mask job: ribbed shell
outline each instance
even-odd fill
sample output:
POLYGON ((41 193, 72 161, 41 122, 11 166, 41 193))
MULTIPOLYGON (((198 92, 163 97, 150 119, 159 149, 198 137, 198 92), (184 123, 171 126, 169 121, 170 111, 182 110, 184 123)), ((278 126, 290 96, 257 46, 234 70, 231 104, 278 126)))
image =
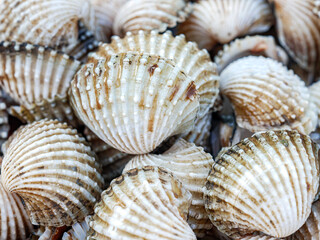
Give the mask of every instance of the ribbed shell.
POLYGON ((67 102, 67 92, 71 81, 80 66, 80 62, 66 55, 51 49, 29 44, 20 44, 13 42, 2 42, 0 45, 0 84, 9 95, 23 107, 15 112, 20 112, 24 119, 30 122, 33 118, 37 120, 44 117, 56 118, 62 121, 66 121, 74 124, 76 121, 72 111, 67 102), (32 116, 27 117, 28 114, 32 116))
POLYGON ((57 227, 67 225, 71 225, 75 222, 83 220, 85 216, 92 213, 95 202, 99 200, 103 185, 103 179, 98 170, 98 165, 95 161, 95 156, 83 138, 78 135, 76 130, 71 129, 67 125, 51 120, 42 120, 20 128, 13 136, 4 157, 1 170, 2 174, 1 178, 6 189, 11 192, 19 195, 24 201, 29 215, 33 224, 40 225, 57 227))
POLYGON ((273 23, 273 18, 271 9, 266 0, 203 0, 194 4, 194 10, 187 20, 179 26, 179 32, 184 33, 189 41, 193 41, 197 42, 200 48, 212 49, 217 43, 227 43, 239 36, 267 31, 273 23))
POLYGON ((197 147, 192 143, 189 143, 182 139, 181 139, 168 150, 160 155, 151 154, 143 155, 139 155, 133 158, 125 167, 124 172, 134 168, 138 168, 146 166, 155 166, 162 167, 173 173, 182 183, 186 189, 190 191, 192 195, 192 202, 189 210, 188 221, 189 224, 198 237, 203 237, 205 234, 205 230, 211 229, 212 225, 204 208, 203 193, 203 187, 209 172, 214 162, 211 155, 204 152, 203 148, 197 147))
POLYGON ((310 101, 314 103, 318 116, 318 127, 320 124, 320 81, 317 82, 308 87, 310 95, 310 101))
POLYGON ((311 206, 319 187, 319 170, 318 147, 308 136, 300 134, 296 131, 269 131, 262 133, 257 133, 235 145, 228 150, 217 159, 207 179, 206 188, 204 192, 205 206, 212 222, 221 231, 229 235, 236 237, 244 236, 259 232, 278 238, 289 236, 299 229, 306 221, 311 211, 311 206))
POLYGON ((148 153, 155 149, 163 141, 170 136, 189 131, 193 125, 199 105, 199 100, 194 82, 176 67, 171 61, 154 56, 129 52, 116 55, 111 55, 98 59, 91 57, 76 75, 72 82, 69 94, 72 106, 79 117, 96 135, 108 144, 121 151, 132 154, 139 154, 148 153))
POLYGON ((309 101, 310 95, 307 88, 302 80, 280 63, 272 59, 261 57, 250 56, 238 60, 230 64, 221 74, 221 92, 229 98, 234 108, 238 125, 253 132, 274 129, 295 129, 302 133, 308 134, 314 130, 316 126, 317 115, 313 103, 309 101))
POLYGON ((15 194, 10 193, 6 192, 1 181, 0 182, 0 223, 1 221, 0 228, 0 240, 17 240, 26 239, 29 235, 33 229, 32 225, 19 197, 15 194))
POLYGON ((319 1, 315 0, 273 0, 275 7, 276 20, 278 37, 280 42, 286 49, 291 57, 302 67, 307 70, 320 72, 319 68, 320 64, 320 14, 319 1))
POLYGON ((146 239, 155 240, 153 239, 179 240, 197 239, 186 221, 188 210, 191 200, 191 195, 176 178, 165 170, 160 168, 148 166, 140 169, 133 169, 112 181, 110 187, 102 193, 102 199, 95 207, 95 213, 92 219, 89 223, 94 232, 89 239, 146 239))
POLYGON ((272 36, 261 36, 257 35, 255 36, 247 36, 241 39, 237 39, 231 43, 223 45, 223 50, 220 50, 215 57, 215 62, 218 67, 218 71, 221 73, 225 67, 229 65, 232 62, 240 58, 251 55, 269 57, 281 62, 285 65, 287 65, 289 59, 286 53, 282 48, 277 46, 275 41, 272 36))
POLYGON ((113 36, 111 44, 104 44, 100 45, 99 50, 96 54, 102 57, 111 54, 125 53, 129 51, 135 51, 155 55, 172 60, 175 64, 178 67, 195 82, 200 98, 200 110, 198 115, 201 117, 205 115, 213 105, 213 104, 217 97, 219 92, 219 76, 218 76, 215 64, 211 61, 210 56, 206 50, 200 50, 195 43, 186 41, 184 35, 173 37, 170 31, 165 32, 164 34, 160 34, 156 31, 151 31, 151 33, 140 31, 134 35, 129 31, 123 39, 122 39, 117 36, 113 36))
POLYGON ((86 218, 86 220, 80 223, 75 223, 69 231, 64 233, 62 239, 63 240, 85 240, 87 235, 88 230, 89 232, 89 227, 87 219, 89 218, 86 218))
POLYGON ((114 22, 113 26, 113 30, 115 35, 124 36, 126 32, 137 32, 140 30, 147 30, 145 31, 157 30, 161 32, 165 31, 169 27, 171 28, 176 26, 180 22, 184 21, 187 16, 191 10, 191 5, 185 0, 135 0, 126 2, 117 13, 114 22))

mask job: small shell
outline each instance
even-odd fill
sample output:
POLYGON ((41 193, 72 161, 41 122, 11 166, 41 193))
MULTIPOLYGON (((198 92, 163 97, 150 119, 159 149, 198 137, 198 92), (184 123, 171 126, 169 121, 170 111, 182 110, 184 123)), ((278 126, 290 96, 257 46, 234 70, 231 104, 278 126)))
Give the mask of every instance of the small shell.
POLYGON ((281 62, 285 65, 287 65, 289 60, 287 55, 285 51, 281 48, 277 46, 275 41, 272 36, 261 36, 258 35, 254 36, 248 36, 241 39, 237 39, 230 43, 223 46, 223 50, 219 51, 215 58, 215 62, 218 66, 218 70, 220 73, 232 62, 240 58, 251 55, 269 57, 281 62))
POLYGON ((309 102, 310 95, 303 81, 291 71, 280 63, 272 59, 261 57, 250 56, 238 60, 230 64, 221 74, 221 92, 227 96, 232 103, 235 110, 236 119, 239 126, 253 132, 271 129, 295 129, 303 133, 308 134, 316 128, 317 116, 313 103, 309 102))
POLYGON ((79 223, 74 223, 76 224, 72 225, 72 229, 67 232, 64 233, 62 239, 63 240, 85 240, 87 235, 88 230, 89 232, 88 217, 86 217, 86 218, 83 222, 79 223))
POLYGON ((156 31, 151 31, 151 33, 140 31, 136 34, 133 34, 129 31, 123 39, 116 36, 113 37, 111 44, 100 44, 99 51, 95 54, 101 57, 112 54, 125 53, 129 51, 134 51, 155 55, 172 60, 175 64, 178 67, 195 82, 200 98, 200 110, 198 114, 199 117, 203 117, 213 105, 219 93, 219 76, 218 76, 215 64, 211 61, 210 56, 206 50, 200 50, 195 43, 190 42, 186 42, 184 35, 181 35, 174 37, 170 31, 160 34, 156 31))
POLYGON ((162 240, 177 239, 186 240, 197 239, 186 221, 191 199, 191 195, 189 191, 185 189, 179 181, 164 169, 149 166, 139 169, 133 169, 112 181, 110 187, 102 193, 102 199, 95 207, 95 213, 92 219, 89 223, 94 232, 88 239, 126 239, 129 235, 131 239, 148 239, 152 240, 157 239, 162 240))
POLYGON ((316 108, 316 111, 318 115, 318 126, 320 126, 320 81, 317 82, 308 87, 310 95, 310 101, 313 102, 316 108))
POLYGON ((192 201, 188 216, 188 222, 191 227, 198 237, 203 237, 205 233, 205 230, 209 230, 213 227, 204 208, 203 193, 203 187, 209 172, 214 162, 211 155, 204 152, 203 148, 197 147, 192 143, 189 143, 182 139, 181 139, 168 150, 161 155, 150 154, 144 155, 139 155, 133 158, 125 167, 124 172, 126 172, 134 168, 138 168, 146 166, 156 166, 161 167, 173 173, 182 183, 185 188, 191 192, 192 196, 192 201))
POLYGON ((194 82, 176 67, 171 61, 154 56, 129 52, 116 55, 110 55, 105 58, 97 58, 91 57, 76 75, 71 85, 70 94, 71 105, 79 117, 98 137, 111 146, 123 152, 134 154, 149 153, 162 143, 168 137, 188 131, 192 128, 199 106, 199 100, 194 82))
POLYGON ((203 0, 194 4, 194 10, 188 19, 179 26, 179 32, 184 33, 188 40, 197 42, 200 48, 212 49, 217 43, 227 43, 239 36, 267 31, 271 26, 273 22, 273 18, 271 9, 268 3, 264 0, 203 0))
POLYGON ((121 8, 117 14, 115 18, 113 26, 113 30, 115 35, 124 36, 126 32, 137 32, 140 30, 147 30, 145 31, 157 30, 161 32, 165 31, 169 26, 171 28, 176 26, 180 22, 184 21, 187 16, 191 10, 191 4, 187 4, 187 0, 136 0, 134 1, 127 1, 121 8))
POLYGON ((311 141, 310 137, 300 134, 296 131, 269 131, 264 133, 258 133, 242 141, 228 150, 217 159, 207 179, 206 188, 204 195, 206 209, 212 222, 221 231, 236 238, 253 234, 260 232, 276 238, 287 237, 299 229, 307 219, 311 211, 311 206, 319 189, 319 171, 318 146, 311 141))
POLYGON ((65 124, 50 120, 43 120, 20 128, 9 140, 10 144, 4 157, 1 170, 2 174, 1 178, 6 189, 11 192, 16 193, 24 200, 27 210, 33 224, 40 225, 57 227, 67 225, 71 225, 75 222, 83 220, 85 216, 92 213, 95 202, 99 200, 103 185, 103 179, 98 170, 98 166, 95 160, 95 156, 83 138, 79 137, 76 130, 71 129, 65 124))

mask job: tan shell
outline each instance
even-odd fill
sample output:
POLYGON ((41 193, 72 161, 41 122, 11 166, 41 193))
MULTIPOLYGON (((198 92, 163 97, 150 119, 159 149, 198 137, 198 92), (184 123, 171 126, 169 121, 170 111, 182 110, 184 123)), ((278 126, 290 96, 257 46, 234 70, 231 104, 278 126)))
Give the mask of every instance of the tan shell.
POLYGON ((87 235, 88 230, 89 232, 88 218, 88 216, 83 222, 79 223, 75 223, 69 231, 64 233, 62 239, 63 240, 85 240, 87 235))
POLYGON ((51 120, 42 120, 20 128, 13 136, 11 140, 3 160, 1 171, 2 173, 1 178, 6 189, 11 192, 19 195, 24 201, 29 215, 33 224, 40 225, 57 227, 67 225, 71 225, 75 222, 83 220, 85 216, 92 213, 95 202, 99 200, 103 185, 103 179, 98 170, 98 165, 95 161, 95 156, 83 138, 78 135, 76 130, 71 129, 67 125, 51 120))
POLYGON ((140 30, 147 30, 145 31, 157 30, 161 32, 165 31, 169 27, 171 28, 176 26, 180 22, 184 21, 187 16, 191 10, 191 5, 185 0, 137 0, 133 1, 127 1, 121 8, 117 13, 114 22, 113 26, 113 30, 115 35, 124 36, 126 32, 137 32, 140 30))
POLYGON ((148 239, 152 240, 157 239, 177 239, 186 240, 193 239, 197 239, 186 221, 188 210, 191 200, 191 195, 176 178, 165 170, 160 168, 148 166, 140 169, 133 169, 112 181, 110 187, 102 193, 102 199, 95 207, 95 213, 92 219, 89 223, 94 232, 88 239, 124 239, 128 236, 133 239, 148 239))
POLYGON ((272 0, 273 3, 274 1, 278 36, 280 42, 288 52, 291 57, 303 68, 311 72, 315 71, 320 72, 319 68, 320 64, 320 11, 319 2, 315 0, 272 0))
POLYGON ((175 64, 178 67, 195 82, 200 98, 200 106, 199 117, 203 117, 213 105, 219 93, 219 76, 218 76, 215 64, 211 61, 210 56, 206 50, 200 50, 195 43, 189 42, 186 41, 184 35, 181 35, 174 37, 170 31, 160 34, 156 31, 152 31, 149 33, 144 31, 140 31, 135 34, 128 32, 123 39, 122 39, 117 36, 113 36, 111 44, 100 44, 99 51, 95 54, 101 57, 112 54, 125 53, 129 51, 135 51, 155 55, 172 60, 175 64))
POLYGON ((198 96, 194 82, 168 60, 146 54, 139 54, 130 52, 117 55, 111 55, 98 59, 91 57, 76 75, 72 82, 69 95, 72 106, 79 117, 98 137, 111 146, 123 152, 134 154, 150 153, 167 138, 173 135, 189 131, 193 125, 199 105, 198 96))
POLYGON ((204 208, 203 193, 203 187, 209 172, 214 162, 211 155, 204 152, 203 148, 197 147, 192 143, 189 143, 182 139, 177 142, 167 151, 160 155, 151 154, 143 155, 139 155, 135 157, 128 163, 124 169, 124 173, 134 168, 138 168, 146 166, 155 166, 162 167, 171 172, 181 181, 185 188, 191 192, 192 196, 192 201, 188 216, 188 222, 191 227, 198 237, 203 237, 205 234, 205 230, 209 230, 213 227, 204 208))
POLYGON ((317 82, 308 87, 310 95, 310 101, 314 103, 316 110, 316 111, 318 115, 318 127, 320 124, 320 81, 317 82))
POLYGON ((287 55, 285 51, 280 47, 276 45, 275 39, 271 36, 261 36, 258 35, 254 36, 247 36, 241 39, 237 39, 230 43, 223 46, 223 50, 220 50, 215 57, 215 63, 217 64, 218 70, 220 73, 232 62, 240 58, 251 55, 269 57, 281 62, 285 65, 287 65, 289 60, 287 55))
POLYGON ((204 192, 205 205, 210 218, 214 225, 221 231, 235 238, 254 234, 260 232, 276 238, 287 237, 299 229, 306 221, 311 211, 311 206, 319 187, 319 170, 318 147, 308 136, 300 134, 296 131, 270 131, 262 133, 257 133, 235 145, 217 159, 207 179, 206 188, 204 192))
POLYGON ((66 55, 51 49, 29 44, 18 44, 14 42, 2 42, 0 45, 0 62, 3 62, 0 66, 0 84, 7 93, 17 102, 22 105, 20 109, 14 109, 25 121, 29 122, 47 117, 50 118, 56 118, 61 121, 66 121, 76 126, 76 119, 67 101, 67 91, 70 85, 71 80, 80 66, 80 62, 66 55))
POLYGON ((253 132, 271 129, 295 129, 302 133, 308 134, 314 130, 316 126, 317 115, 315 111, 313 103, 309 101, 310 96, 307 88, 302 80, 280 63, 272 59, 261 57, 250 56, 238 60, 230 64, 221 74, 221 92, 229 98, 234 108, 237 122, 239 126, 253 132))
POLYGON ((212 49, 217 43, 227 43, 239 36, 267 31, 271 26, 273 22, 272 10, 266 0, 203 0, 194 4, 194 10, 187 20, 179 26, 179 32, 185 34, 188 40, 197 42, 200 48, 212 49))

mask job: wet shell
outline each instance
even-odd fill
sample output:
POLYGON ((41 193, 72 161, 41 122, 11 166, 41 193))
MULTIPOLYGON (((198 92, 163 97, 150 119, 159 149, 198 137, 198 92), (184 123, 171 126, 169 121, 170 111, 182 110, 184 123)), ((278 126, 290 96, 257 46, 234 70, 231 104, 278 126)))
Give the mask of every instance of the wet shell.
POLYGON ((310 101, 314 103, 318 116, 318 127, 320 124, 320 81, 317 82, 308 87, 310 95, 310 101))
POLYGON ((84 221, 80 223, 74 223, 76 224, 72 225, 72 229, 67 232, 64 233, 62 239, 63 240, 85 240, 87 235, 88 230, 89 232, 88 218, 88 216, 84 221))
POLYGON ((316 126, 317 115, 315 111, 313 103, 309 101, 310 96, 308 90, 301 79, 280 63, 272 59, 261 57, 250 56, 238 60, 230 64, 221 74, 221 92, 229 98, 234 108, 237 122, 239 126, 253 132, 271 129, 295 129, 302 133, 308 134, 314 130, 316 126))
POLYGON ((319 170, 318 147, 308 136, 300 134, 296 131, 269 131, 264 133, 257 133, 235 145, 217 159, 207 179, 206 188, 204 192, 205 206, 212 222, 221 231, 235 238, 255 234, 260 232, 276 238, 287 237, 299 229, 306 221, 311 211, 311 206, 319 187, 319 170))
POLYGON ((123 152, 134 154, 148 153, 155 149, 163 141, 170 136, 191 130, 199 107, 199 100, 194 82, 168 60, 145 54, 131 53, 126 54, 110 55, 105 58, 96 59, 92 56, 76 75, 71 85, 70 94, 70 100, 73 108, 79 117, 98 137, 111 146, 123 152))
POLYGON ((1 223, 0 228, 0 240, 15 240, 26 239, 33 229, 32 225, 19 197, 15 194, 10 193, 6 192, 1 181, 0 182, 0 219, 1 223))
POLYGON ((21 108, 15 110, 24 120, 29 122, 40 119, 44 117, 56 118, 60 120, 75 124, 76 121, 67 100, 67 91, 70 85, 71 80, 80 66, 80 62, 66 55, 51 49, 29 44, 18 44, 14 42, 2 42, 0 45, 0 76, 0 84, 7 93, 16 101, 21 105, 21 108))
POLYGON ((3 161, 1 170, 3 183, 6 190, 19 195, 24 201, 29 215, 33 224, 37 225, 52 226, 58 227, 66 225, 68 226, 78 221, 82 221, 84 217, 93 212, 93 207, 96 201, 99 200, 103 185, 103 179, 98 170, 98 165, 95 161, 95 156, 83 138, 78 135, 76 130, 71 129, 67 125, 51 120, 42 120, 26 126, 22 127, 13 135, 13 139, 9 139, 10 143, 3 161))
POLYGON ((194 4, 194 10, 187 20, 179 26, 179 32, 184 33, 188 40, 197 42, 200 48, 212 49, 217 43, 227 43, 239 36, 267 31, 271 26, 273 22, 272 10, 266 0, 204 0, 194 4))
POLYGON ((171 172, 181 181, 185 188, 191 192, 192 196, 192 202, 189 210, 188 221, 189 224, 198 237, 203 237, 205 234, 205 230, 209 230, 213 227, 204 208, 203 193, 203 187, 209 172, 214 162, 211 155, 204 152, 203 148, 197 147, 192 143, 189 143, 182 139, 181 139, 168 150, 161 155, 150 154, 144 155, 139 155, 133 158, 125 167, 124 172, 134 168, 137 168, 147 166, 155 166, 162 167, 171 172))
POLYGON ((165 32, 164 34, 160 34, 156 31, 151 31, 151 33, 140 31, 137 34, 127 33, 125 37, 122 39, 116 36, 113 37, 111 44, 104 44, 99 47, 99 50, 96 54, 102 57, 111 54, 125 53, 129 51, 135 51, 155 55, 172 60, 175 64, 178 67, 195 82, 200 98, 200 106, 199 117, 203 117, 213 105, 219 93, 219 77, 217 73, 215 64, 211 61, 210 56, 206 50, 200 50, 195 43, 189 42, 186 41, 184 35, 173 37, 170 31, 165 32))
POLYGON ((113 180, 109 188, 102 193, 102 199, 95 207, 95 213, 92 219, 89 223, 94 232, 89 239, 124 239, 129 236, 133 239, 148 239, 152 240, 157 239, 182 239, 180 240, 197 239, 186 221, 188 210, 191 200, 191 195, 189 191, 185 189, 179 181, 164 169, 149 166, 139 169, 132 169, 118 178, 113 180))
POLYGON ((306 0, 302 1, 298 0, 272 0, 275 6, 275 10, 278 36, 280 42, 286 49, 291 57, 302 67, 310 72, 315 71, 320 72, 319 68, 320 64, 320 6, 318 0, 306 0))
POLYGON ((218 71, 221 73, 225 67, 229 65, 232 62, 240 58, 251 55, 269 57, 281 62, 285 65, 287 65, 289 59, 286 53, 282 48, 277 46, 275 41, 272 36, 262 36, 256 35, 258 36, 248 36, 241 39, 237 39, 229 44, 225 44, 223 47, 223 50, 219 51, 215 58, 215 62, 218 67, 218 71))
POLYGON ((113 26, 113 30, 115 35, 124 36, 126 32, 137 32, 140 30, 147 30, 145 31, 157 30, 161 32, 165 31, 169 27, 171 28, 176 26, 180 22, 184 21, 187 16, 191 10, 191 4, 187 4, 187 1, 183 0, 136 0, 134 1, 129 1, 121 7, 115 18, 113 26))

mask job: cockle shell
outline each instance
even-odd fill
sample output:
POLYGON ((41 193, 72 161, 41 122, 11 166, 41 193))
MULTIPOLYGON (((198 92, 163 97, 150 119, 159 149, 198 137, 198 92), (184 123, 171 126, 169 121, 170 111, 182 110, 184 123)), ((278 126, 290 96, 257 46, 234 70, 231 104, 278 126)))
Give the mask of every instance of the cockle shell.
POLYGON ((51 49, 29 44, 20 44, 13 42, 2 42, 0 45, 0 84, 7 93, 16 101, 21 105, 21 108, 15 108, 13 111, 23 119, 28 122, 41 119, 45 117, 56 118, 61 121, 66 121, 76 126, 77 121, 67 101, 67 91, 70 85, 71 80, 80 66, 80 62, 66 55, 51 49))
POLYGON ((230 64, 221 74, 221 92, 229 98, 234 108, 238 125, 253 132, 271 129, 295 129, 304 134, 308 134, 315 129, 317 120, 317 115, 312 102, 310 102, 310 95, 307 88, 302 80, 280 63, 272 59, 261 57, 250 56, 238 60, 230 64))
POLYGON ((101 200, 95 207, 95 213, 89 224, 94 233, 88 239, 125 239, 129 237, 132 239, 173 239, 180 240, 197 239, 186 221, 188 210, 191 200, 191 195, 175 177, 167 171, 161 168, 148 166, 138 169, 133 169, 112 181, 110 187, 102 193, 101 200))
POLYGON ((1 181, 0 182, 0 222, 1 220, 0 229, 0 240, 15 240, 26 239, 31 232, 33 228, 28 216, 19 197, 14 193, 6 192, 1 181))
POLYGON ((95 156, 88 145, 83 138, 78 135, 76 130, 71 129, 65 124, 60 123, 56 120, 42 120, 22 127, 13 135, 3 160, 1 171, 1 178, 6 190, 19 195, 24 201, 29 215, 33 224, 40 225, 57 227, 67 225, 71 225, 75 222, 83 220, 87 215, 92 213, 95 202, 99 200, 104 182, 102 177, 98 171, 98 165, 95 160, 95 156))
POLYGON ((181 68, 181 70, 193 80, 195 84, 200 97, 200 110, 198 114, 199 117, 203 117, 213 105, 219 93, 219 76, 218 76, 215 64, 211 61, 210 56, 206 50, 200 50, 195 43, 190 42, 186 42, 184 35, 181 35, 174 37, 170 31, 160 34, 156 31, 152 31, 149 33, 145 31, 140 31, 134 35, 129 31, 123 39, 122 39, 117 36, 113 36, 111 44, 100 44, 99 51, 95 54, 101 57, 112 54, 125 53, 129 51, 135 51, 155 55, 172 60, 176 66, 181 68))
POLYGON ((230 43, 224 45, 222 50, 218 52, 218 53, 215 57, 215 63, 217 64, 218 70, 221 73, 226 66, 228 66, 232 62, 240 58, 251 55, 269 57, 281 62, 285 65, 287 65, 289 60, 287 55, 285 51, 281 47, 277 46, 275 41, 272 36, 261 36, 257 35, 255 36, 247 36, 241 39, 237 39, 230 43))
POLYGON ((191 192, 192 196, 192 202, 189 210, 188 221, 189 224, 198 237, 203 237, 205 234, 205 230, 209 230, 213 227, 204 208, 203 193, 203 187, 209 172, 214 162, 211 155, 204 152, 203 148, 197 147, 192 143, 189 143, 182 139, 177 142, 167 151, 160 155, 151 154, 139 155, 130 160, 124 169, 124 173, 134 168, 138 168, 146 166, 156 166, 161 167, 173 173, 182 183, 185 188, 191 192))
POLYGON ((85 240, 87 235, 88 230, 89 232, 88 217, 86 217, 86 218, 83 222, 79 223, 75 223, 69 231, 64 233, 62 239, 63 240, 85 240))
POLYGON ((171 28, 176 26, 180 22, 184 21, 187 16, 191 10, 191 4, 187 4, 186 0, 137 0, 133 1, 127 1, 121 8, 117 13, 114 22, 113 26, 113 30, 115 35, 124 36, 126 32, 137 32, 140 30, 147 30, 145 31, 157 30, 163 32, 169 27, 171 28))
POLYGON ((116 55, 109 55, 104 58, 98 58, 90 57, 87 63, 79 70, 71 84, 70 94, 71 105, 81 120, 100 138, 111 146, 123 152, 134 154, 149 153, 169 137, 180 133, 187 132, 192 128, 199 106, 199 100, 194 82, 170 61, 159 57, 130 52, 116 55))
POLYGON ((206 188, 204 192, 205 205, 211 221, 221 231, 235 238, 259 233, 263 233, 276 238, 287 237, 299 229, 306 221, 311 211, 311 206, 319 189, 319 170, 318 147, 308 136, 300 134, 296 131, 288 131, 282 130, 257 133, 251 137, 243 140, 229 149, 217 159, 207 179, 206 188))
POLYGON ((194 10, 187 20, 179 26, 179 32, 185 34, 188 40, 197 42, 200 48, 212 49, 217 43, 227 43, 239 36, 267 31, 271 26, 273 22, 272 10, 266 0, 203 0, 194 4, 194 10))

